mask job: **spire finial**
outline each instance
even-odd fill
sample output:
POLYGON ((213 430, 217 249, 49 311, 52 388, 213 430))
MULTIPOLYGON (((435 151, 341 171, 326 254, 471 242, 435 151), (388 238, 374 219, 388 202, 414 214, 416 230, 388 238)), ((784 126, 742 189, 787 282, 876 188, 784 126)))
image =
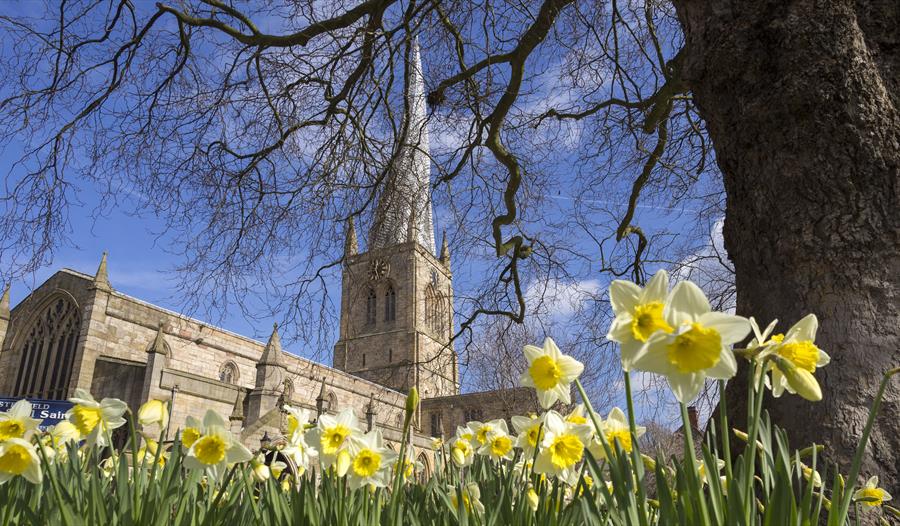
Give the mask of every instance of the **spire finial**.
POLYGON ((440 262, 447 268, 449 269, 450 265, 450 255, 449 248, 446 231, 444 230, 441 250, 439 258, 440 262))
POLYGON ((7 283, 2 294, 2 297, 0 297, 0 319, 8 320, 10 317, 10 293, 11 283, 7 283))
POLYGON ((258 362, 257 365, 280 365, 280 357, 282 350, 277 321, 273 325, 273 330, 270 337, 258 362))
POLYGON ((348 219, 347 234, 346 232, 344 258, 357 255, 359 251, 358 241, 353 216, 348 219))
POLYGON ((110 292, 112 288, 109 281, 107 266, 107 260, 108 252, 104 251, 92 284, 92 288, 110 292))

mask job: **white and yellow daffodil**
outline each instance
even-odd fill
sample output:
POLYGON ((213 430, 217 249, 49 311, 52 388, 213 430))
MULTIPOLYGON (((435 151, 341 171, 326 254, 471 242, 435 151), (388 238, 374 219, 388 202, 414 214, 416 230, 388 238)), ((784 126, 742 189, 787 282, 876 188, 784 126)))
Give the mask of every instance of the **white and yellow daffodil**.
POLYGON ((702 388, 707 377, 717 379, 727 379, 733 377, 737 370, 737 361, 731 349, 732 345, 744 339, 750 331, 749 321, 743 317, 717 312, 712 312, 708 300, 698 286, 688 281, 677 283, 669 296, 663 312, 666 322, 675 329, 671 332, 658 331, 653 334, 634 359, 633 365, 635 369, 660 374, 665 376, 676 398, 684 404, 695 398, 702 388))
POLYGON ((451 511, 455 517, 458 517, 459 511, 462 510, 468 515, 482 516, 486 510, 480 500, 480 489, 476 482, 471 482, 460 488, 453 486, 449 486, 448 490, 451 506, 451 511))
POLYGON ((286 404, 283 407, 284 411, 288 413, 287 418, 287 423, 286 436, 289 437, 297 433, 302 434, 306 433, 309 422, 311 418, 311 413, 308 409, 295 408, 286 404))
POLYGON ((374 488, 387 487, 390 481, 391 468, 397 459, 397 454, 384 446, 382 435, 379 428, 363 435, 354 435, 350 437, 348 451, 350 455, 351 465, 348 471, 349 486, 353 489, 368 486, 374 488))
POLYGON ((705 460, 697 460, 698 472, 698 477, 702 485, 708 484, 709 478, 711 476, 719 477, 720 472, 724 468, 725 464, 724 460, 716 458, 716 468, 713 473, 706 465, 705 460))
POLYGON ((80 439, 80 435, 72 423, 66 420, 63 420, 54 425, 49 427, 41 438, 39 444, 48 460, 48 461, 53 462, 57 460, 64 462, 68 457, 68 450, 66 444, 80 439))
POLYGON ((858 502, 866 506, 871 507, 882 506, 884 502, 892 499, 892 496, 883 488, 879 487, 879 480, 877 476, 873 476, 867 480, 866 484, 860 489, 854 492, 853 499, 858 502))
POLYGON ((282 450, 282 453, 292 459, 297 468, 297 476, 301 475, 308 470, 312 459, 318 456, 317 451, 307 443, 305 428, 310 416, 308 410, 298 410, 285 406, 289 413, 288 420, 288 428, 287 443, 282 450))
POLYGON ((168 403, 160 400, 152 399, 141 405, 137 414, 138 422, 143 426, 158 425, 160 429, 168 428, 169 416, 168 403))
POLYGON ((586 425, 574 424, 565 422, 558 413, 549 412, 545 415, 544 430, 544 436, 534 466, 534 471, 538 473, 557 476, 565 479, 571 476, 571 472, 582 459, 586 445, 591 440, 592 428, 586 425))
POLYGON ((94 446, 103 447, 108 445, 109 436, 111 431, 125 424, 126 420, 123 416, 127 410, 127 406, 123 401, 113 398, 105 398, 98 402, 86 391, 82 389, 76 389, 73 397, 68 400, 76 405, 67 412, 67 418, 75 427, 88 446, 94 446))
POLYGON ((499 433, 508 434, 508 428, 505 420, 501 419, 496 419, 488 422, 480 422, 474 421, 467 424, 468 428, 471 432, 472 437, 471 441, 476 448, 482 447, 488 443, 492 435, 499 433))
POLYGON ((504 460, 511 460, 513 457, 514 438, 507 433, 502 431, 499 431, 488 434, 486 443, 479 448, 477 452, 480 455, 489 457, 492 461, 497 462, 504 460))
POLYGON ((37 430, 40 420, 31 417, 32 411, 32 404, 27 400, 24 399, 16 401, 9 410, 5 412, 0 412, 0 441, 15 438, 20 438, 26 440, 30 440, 32 434, 37 430))
POLYGON ((543 428, 544 418, 535 415, 527 416, 522 416, 516 415, 511 418, 512 423, 517 435, 515 446, 522 449, 526 458, 532 458, 535 449, 541 442, 543 435, 543 428))
POLYGON ((539 402, 544 409, 548 409, 559 400, 566 404, 571 403, 571 385, 578 377, 584 369, 583 364, 571 357, 562 354, 551 338, 546 338, 542 347, 528 345, 524 346, 524 353, 528 363, 528 367, 519 380, 522 386, 535 388, 539 402))
POLYGON ((653 334, 659 331, 670 334, 674 329, 666 320, 663 313, 668 292, 669 279, 665 270, 658 270, 643 289, 631 281, 616 280, 611 283, 609 291, 610 301, 615 316, 606 338, 621 345, 621 359, 623 370, 629 371, 637 354, 653 334))
POLYGON ((0 485, 17 476, 21 476, 32 484, 41 484, 42 478, 41 463, 35 448, 31 443, 21 438, 10 438, 0 442, 0 485))
POLYGON ((185 422, 185 426, 181 431, 181 443, 185 450, 189 449, 198 438, 200 438, 203 425, 198 419, 192 416, 187 416, 185 422))
POLYGON ((228 429, 223 418, 213 410, 208 410, 204 416, 198 437, 194 440, 186 454, 184 461, 185 466, 191 469, 203 469, 215 478, 222 476, 229 465, 250 461, 253 457, 252 453, 236 439, 228 429))
POLYGON ((361 434, 358 421, 351 408, 346 408, 336 415, 321 415, 318 419, 317 425, 308 433, 307 438, 309 442, 317 451, 321 465, 326 469, 330 468, 338 458, 338 453, 347 448, 349 437, 361 434))
POLYGON ((570 413, 565 416, 565 421, 576 424, 590 424, 589 420, 585 413, 586 411, 584 404, 577 404, 570 413))
POLYGON ((471 465, 474 460, 475 449, 470 440, 462 437, 455 437, 450 443, 450 456, 453 462, 459 467, 463 467, 471 465))
POLYGON ((813 375, 817 367, 826 366, 830 361, 830 356, 814 344, 818 323, 815 314, 809 314, 792 326, 784 336, 776 335, 772 336, 773 343, 761 356, 775 354, 774 364, 770 366, 772 395, 777 398, 781 396, 785 390, 803 397, 809 400, 816 401, 822 398, 821 388, 813 375), (784 363, 790 361, 790 365, 784 363))
MULTIPOLYGON (((614 407, 610 412, 607 418, 602 421, 601 427, 603 434, 602 438, 608 445, 611 451, 615 452, 615 444, 618 443, 620 448, 626 453, 630 453, 633 448, 633 441, 628 421, 623 411, 619 407, 614 407)), ((606 452, 602 443, 597 440, 593 440, 590 445, 591 454, 596 458, 606 458, 606 452)), ((646 428, 642 426, 635 426, 636 438, 640 438, 646 432, 646 428)))

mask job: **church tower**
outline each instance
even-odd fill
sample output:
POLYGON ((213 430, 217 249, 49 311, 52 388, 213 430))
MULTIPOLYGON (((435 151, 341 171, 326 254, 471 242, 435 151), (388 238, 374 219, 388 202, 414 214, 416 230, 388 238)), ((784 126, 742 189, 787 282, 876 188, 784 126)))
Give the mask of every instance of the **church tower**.
POLYGON ((413 41, 410 60, 411 71, 406 76, 406 106, 409 110, 405 116, 401 142, 379 198, 365 252, 360 252, 355 226, 351 220, 347 227, 342 284, 340 339, 335 345, 333 362, 335 368, 403 392, 416 385, 423 398, 458 394, 459 386, 456 354, 450 341, 453 328, 452 278, 446 246, 442 247, 441 258, 436 257, 430 191, 430 159, 424 82, 418 43, 413 41))

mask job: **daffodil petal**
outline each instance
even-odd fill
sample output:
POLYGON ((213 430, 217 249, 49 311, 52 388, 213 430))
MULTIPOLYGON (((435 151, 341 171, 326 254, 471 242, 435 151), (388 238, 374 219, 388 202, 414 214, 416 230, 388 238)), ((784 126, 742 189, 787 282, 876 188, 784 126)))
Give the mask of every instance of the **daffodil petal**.
POLYGON ((669 281, 667 272, 661 269, 657 271, 640 294, 639 303, 643 304, 656 301, 664 301, 668 292, 668 285, 669 281))
POLYGON ((732 378, 737 373, 737 362, 733 352, 729 349, 723 349, 718 362, 712 367, 706 370, 705 373, 709 377, 723 380, 732 378))
POLYGON ((622 280, 615 280, 610 284, 609 291, 610 302, 615 315, 628 312, 632 312, 638 303, 638 299, 641 293, 640 287, 633 282, 622 280))
POLYGON ((674 372, 666 376, 674 395, 679 401, 686 404, 695 399, 703 387, 705 378, 702 374, 674 372))
POLYGON ((704 326, 715 329, 720 335, 723 345, 730 345, 744 340, 750 332, 751 328, 749 321, 745 318, 720 312, 709 312, 700 316, 697 322, 704 326))
POLYGON ((664 310, 664 316, 668 324, 673 327, 677 328, 685 323, 693 322, 701 315, 711 311, 710 306, 708 301, 701 289, 696 285, 689 281, 681 281, 673 289, 667 300, 664 310))

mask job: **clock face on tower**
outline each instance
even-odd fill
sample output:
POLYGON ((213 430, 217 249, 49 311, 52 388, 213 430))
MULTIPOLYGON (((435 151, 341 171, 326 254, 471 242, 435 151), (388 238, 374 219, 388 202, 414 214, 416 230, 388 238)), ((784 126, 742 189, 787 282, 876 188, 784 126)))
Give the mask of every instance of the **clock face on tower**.
POLYGON ((388 274, 390 270, 390 266, 388 262, 377 257, 370 262, 368 272, 368 276, 371 281, 376 281, 385 278, 388 274))

